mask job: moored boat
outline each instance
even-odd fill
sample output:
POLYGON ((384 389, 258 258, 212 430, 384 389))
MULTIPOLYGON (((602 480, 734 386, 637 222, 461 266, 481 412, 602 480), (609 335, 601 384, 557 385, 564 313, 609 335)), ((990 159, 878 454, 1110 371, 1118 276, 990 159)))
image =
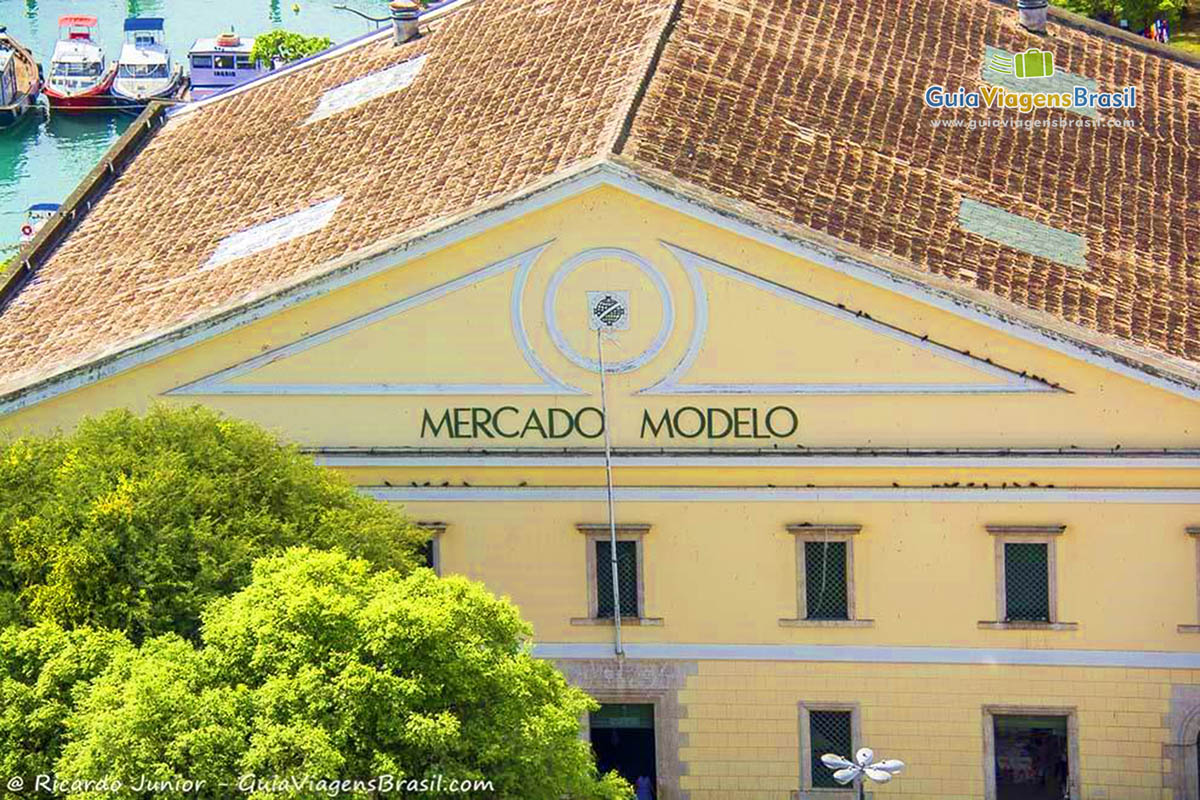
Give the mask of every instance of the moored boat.
POLYGON ((4 27, 0 27, 0 130, 14 125, 35 105, 42 88, 42 76, 41 69, 30 51, 9 35, 4 27))
POLYGON ((258 63, 252 57, 255 38, 242 38, 234 33, 224 33, 217 37, 197 40, 189 51, 191 90, 191 100, 200 100, 224 90, 251 80, 269 71, 268 67, 258 63))
POLYGON ((183 79, 183 70, 181 65, 174 64, 164 37, 164 20, 160 18, 130 18, 125 21, 124 27, 126 40, 118 60, 117 73, 111 92, 118 102, 139 105, 153 100, 173 97, 179 92, 183 79))
POLYGON ((38 203, 27 208, 26 221, 22 224, 20 241, 22 245, 34 238, 38 232, 60 208, 60 204, 54 203, 38 203))
POLYGON ((59 19, 60 38, 55 47, 44 91, 52 109, 77 110, 112 105, 112 99, 109 93, 116 75, 116 65, 108 63, 104 52, 92 35, 92 30, 97 24, 96 16, 68 15, 59 19))

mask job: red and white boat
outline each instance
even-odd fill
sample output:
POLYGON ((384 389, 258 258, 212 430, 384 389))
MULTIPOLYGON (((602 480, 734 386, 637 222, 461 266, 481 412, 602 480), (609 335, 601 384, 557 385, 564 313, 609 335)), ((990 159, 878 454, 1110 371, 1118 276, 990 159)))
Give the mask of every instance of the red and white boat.
POLYGON ((53 109, 78 110, 113 105, 110 93, 117 70, 116 64, 109 64, 103 50, 91 35, 98 22, 96 16, 68 15, 59 19, 60 38, 55 47, 43 91, 53 109))

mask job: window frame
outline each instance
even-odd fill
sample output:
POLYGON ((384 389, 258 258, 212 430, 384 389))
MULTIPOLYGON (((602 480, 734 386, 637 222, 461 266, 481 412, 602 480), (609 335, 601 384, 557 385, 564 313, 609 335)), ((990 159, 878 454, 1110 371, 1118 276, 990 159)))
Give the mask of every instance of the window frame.
POLYGON ((442 577, 443 571, 441 548, 441 538, 445 533, 447 526, 445 522, 431 521, 419 521, 414 524, 420 529, 427 531, 430 535, 430 559, 432 563, 432 570, 437 576, 442 577))
POLYGON ((811 711, 849 712, 851 716, 851 742, 852 752, 845 754, 839 754, 853 761, 857 750, 862 747, 861 706, 856 702, 810 702, 802 700, 798 704, 798 711, 800 734, 800 787, 798 793, 798 800, 811 800, 815 798, 830 800, 855 797, 855 789, 852 784, 844 787, 813 787, 812 762, 811 711))
POLYGON ((793 536, 795 553, 796 616, 791 618, 780 618, 777 623, 783 627, 868 627, 874 625, 874 619, 858 617, 854 575, 855 571, 854 540, 860 533, 863 526, 855 524, 797 523, 786 525, 786 530, 793 536), (847 619, 814 619, 808 617, 807 598, 807 573, 806 542, 827 542, 845 543, 845 571, 847 619))
POLYGON ((1076 707, 986 705, 982 707, 984 771, 984 800, 997 800, 995 737, 995 716, 1061 716, 1067 718, 1067 747, 1070 794, 1072 798, 1083 798, 1082 792, 1078 718, 1076 707))
POLYGON ((1178 624, 1177 629, 1179 633, 1200 633, 1200 525, 1185 527, 1185 532, 1193 539, 1195 552, 1196 574, 1195 588, 1196 594, 1196 615, 1197 623, 1178 624))
POLYGON ((999 588, 1004 597, 1003 607, 997 610, 997 619, 1009 623, 1051 623, 1056 621, 1056 605, 1054 572, 1055 564, 1052 542, 1013 536, 1004 540, 999 546, 1002 551, 1002 584, 999 588), (1041 587, 1034 586, 1033 581, 1041 577, 1043 570, 1045 582, 1045 618, 1042 618, 1041 587), (1007 577, 1011 567, 1015 573, 1013 582, 1007 577), (1010 583, 1018 590, 1015 595, 1008 591, 1010 583), (1009 554, 1014 556, 1013 563, 1009 563, 1009 554))
POLYGON ((634 572, 636 579, 633 589, 634 608, 630 610, 625 608, 625 601, 629 590, 624 579, 618 584, 620 593, 618 597, 602 598, 600 584, 604 583, 613 584, 611 554, 612 543, 608 537, 595 537, 590 540, 591 556, 595 563, 596 590, 591 597, 596 607, 592 617, 608 619, 620 615, 622 619, 642 617, 643 595, 642 577, 640 573, 641 553, 636 540, 623 539, 618 535, 616 556, 618 574, 624 577, 628 568, 624 561, 631 554, 634 561, 634 572), (607 605, 612 606, 609 614, 602 614, 603 608, 607 605), (610 551, 608 555, 604 555, 603 551, 610 551))
MULTIPOLYGON (((584 538, 586 565, 587 617, 572 617, 569 624, 609 626, 615 625, 615 617, 598 617, 598 568, 595 542, 599 540, 608 541, 612 538, 609 523, 578 523, 575 528, 584 538)), ((638 613, 636 617, 620 616, 622 626, 661 625, 663 619, 646 615, 644 538, 652 526, 642 523, 618 523, 616 527, 617 542, 630 541, 635 543, 637 607, 638 613)))
POLYGON ((984 527, 994 540, 994 555, 995 573, 994 580, 996 617, 992 620, 981 620, 978 624, 979 628, 999 630, 1077 630, 1078 623, 1061 621, 1058 608, 1057 555, 1057 541, 1065 532, 1066 526, 1061 524, 1015 525, 999 525, 991 524, 984 527), (1048 608, 1049 621, 1027 620, 1007 620, 1006 567, 1005 544, 1044 544, 1047 548, 1048 608))

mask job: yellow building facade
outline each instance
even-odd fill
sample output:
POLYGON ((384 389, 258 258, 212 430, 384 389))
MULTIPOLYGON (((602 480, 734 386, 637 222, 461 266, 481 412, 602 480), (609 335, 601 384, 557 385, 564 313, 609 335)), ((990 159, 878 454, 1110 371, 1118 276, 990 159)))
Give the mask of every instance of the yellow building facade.
POLYGON ((1198 799, 1200 403, 1194 394, 1096 351, 1086 351, 884 272, 722 216, 610 169, 598 170, 211 323, 198 332, 11 401, 0 423, 8 433, 46 432, 115 407, 201 403, 277 431, 375 497, 400 504, 435 533, 430 559, 443 574, 463 574, 512 599, 535 627, 535 648, 606 705, 585 726, 605 764, 652 783, 662 799, 844 797, 813 761, 824 749, 869 747, 909 765, 902 775, 871 793, 936 798, 1198 799), (609 525, 605 419, 611 444, 613 526, 609 525), (615 601, 610 540, 616 529, 618 575, 615 601))

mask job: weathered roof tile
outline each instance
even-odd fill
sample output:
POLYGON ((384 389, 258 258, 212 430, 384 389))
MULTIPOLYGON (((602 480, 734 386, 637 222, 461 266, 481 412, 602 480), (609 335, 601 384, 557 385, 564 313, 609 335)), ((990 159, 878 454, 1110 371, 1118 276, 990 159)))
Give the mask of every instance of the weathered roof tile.
POLYGON ((629 159, 857 246, 911 262, 918 269, 987 291, 1002 299, 1193 365, 1200 359, 1200 70, 1066 25, 1053 25, 1048 40, 1025 32, 1015 24, 1015 11, 983 0, 935 0, 903 7, 890 0, 684 0, 677 28, 669 40, 624 152, 629 159), (986 46, 1017 53, 1036 46, 1055 52, 1056 68, 1086 76, 1107 91, 1136 84, 1140 102, 1136 109, 1100 112, 1101 120, 1133 120, 1133 128, 933 128, 931 120, 1078 117, 1049 109, 1026 115, 982 109, 930 110, 921 101, 926 85, 978 88, 986 46), (957 224, 962 201, 970 199, 1088 241, 1085 268, 1073 269, 964 230, 957 224))
POLYGON ((0 312, 0 393, 10 392, 277 290, 355 251, 502 199, 597 157, 610 156, 690 191, 720 197, 938 280, 1085 331, 1115 337, 1136 352, 1166 359, 1200 383, 1200 71, 1112 37, 1057 24, 1045 40, 1018 29, 1014 11, 986 0, 934 0, 902 6, 893 0, 561 0, 519 3, 479 0, 437 22, 431 34, 397 47, 386 36, 352 46, 175 117, 158 131, 0 312), (987 47, 1018 53, 1032 46, 1051 46, 1058 66, 1109 89, 1136 84, 1141 102, 1136 109, 1100 113, 1100 119, 1132 119, 1133 128, 934 128, 931 119, 977 122, 1016 112, 926 110, 921 99, 927 85, 978 87, 987 47), (295 214, 342 197, 327 225, 204 269, 227 237, 295 214), (964 202, 980 202, 1038 229, 1064 234, 1043 247, 1014 248, 1011 230, 989 237, 959 224, 964 202), (422 57, 421 68, 401 90, 320 111, 327 91, 422 57))

